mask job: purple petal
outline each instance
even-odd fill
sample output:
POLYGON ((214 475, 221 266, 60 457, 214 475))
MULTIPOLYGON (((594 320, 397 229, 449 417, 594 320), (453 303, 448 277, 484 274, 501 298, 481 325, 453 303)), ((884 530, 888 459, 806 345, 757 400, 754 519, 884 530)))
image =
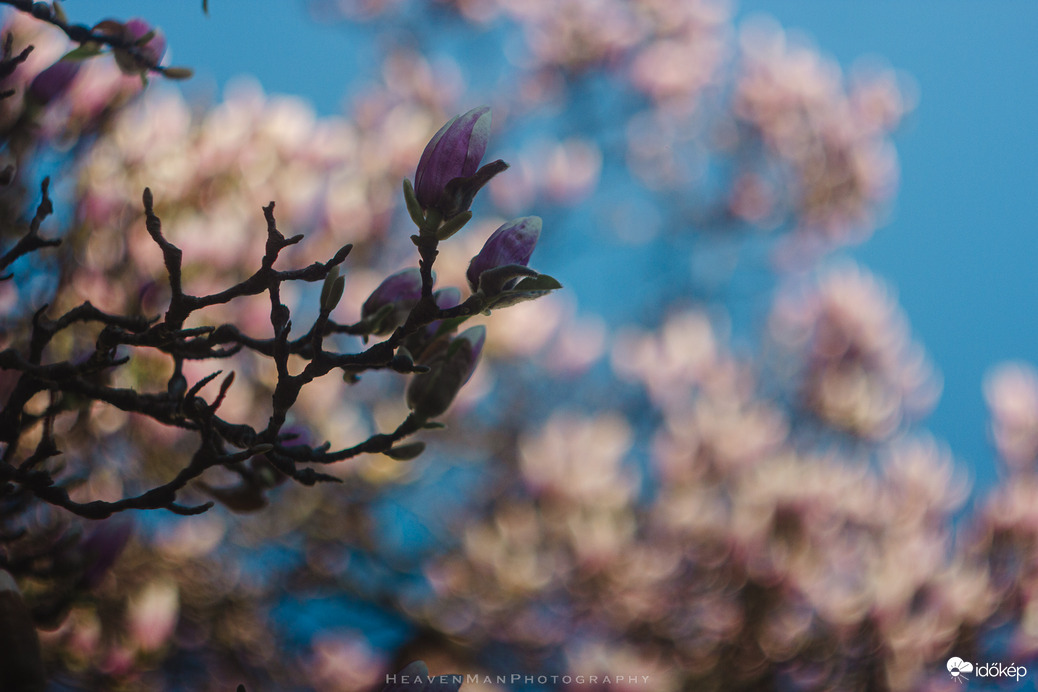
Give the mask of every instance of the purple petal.
POLYGON ((467 177, 473 175, 478 169, 488 146, 491 127, 491 110, 489 106, 482 106, 468 112, 460 118, 468 130, 467 139, 468 145, 463 165, 459 177, 467 177))
POLYGON ((433 297, 438 308, 442 309, 446 309, 457 306, 461 301, 461 290, 455 287, 448 287, 435 292, 433 297))
MULTIPOLYGON (((420 158, 415 175, 415 192, 420 204, 424 208, 429 208, 430 204, 436 201, 438 194, 432 172, 434 167, 432 161, 438 144, 448 129, 452 127, 460 116, 456 116, 442 126, 427 144, 420 158)), ((439 186, 442 192, 442 186, 446 181, 439 186)))
POLYGON ((473 291, 478 289, 480 275, 485 271, 501 266, 512 264, 527 266, 540 234, 543 220, 535 216, 528 216, 511 221, 498 228, 488 239, 480 251, 471 261, 466 276, 469 284, 473 291))
POLYGON ((408 309, 421 298, 422 281, 419 269, 412 267, 393 274, 388 277, 375 289, 362 306, 362 316, 366 317, 375 313, 384 305, 391 304, 399 306, 408 305, 408 309))
POLYGON ((439 201, 447 184, 455 178, 472 176, 477 170, 488 145, 491 122, 491 114, 489 106, 480 106, 456 117, 442 127, 429 142, 422 154, 415 175, 415 192, 420 205, 426 209, 435 207, 439 201))
POLYGON ((122 71, 126 74, 139 74, 147 70, 149 66, 140 59, 157 65, 165 53, 166 41, 164 36, 160 30, 141 18, 133 18, 121 25, 108 19, 97 26, 105 25, 105 32, 110 32, 115 26, 120 27, 119 34, 124 41, 133 43, 154 31, 154 36, 143 45, 136 46, 136 50, 140 57, 133 56, 127 51, 118 49, 114 51, 116 61, 122 71))
MULTIPOLYGON (((433 297, 438 308, 443 309, 453 308, 461 303, 461 290, 455 287, 448 287, 434 292, 433 297)), ((426 335, 431 336, 435 334, 442 324, 442 320, 434 320, 425 327, 425 331, 426 335)))
POLYGON ((151 25, 145 20, 141 18, 132 18, 125 23, 124 34, 125 38, 130 41, 135 41, 154 31, 154 35, 140 50, 142 54, 157 63, 165 53, 166 45, 166 40, 161 30, 151 25))
POLYGON ((421 299, 422 281, 420 269, 412 267, 389 276, 379 285, 362 305, 361 315, 364 319, 375 314, 386 305, 394 306, 391 314, 382 320, 375 334, 388 333, 404 322, 413 307, 421 299))
POLYGON ((33 97, 40 103, 46 105, 66 92, 80 69, 79 62, 68 60, 60 60, 44 70, 34 78, 30 85, 29 90, 33 97))

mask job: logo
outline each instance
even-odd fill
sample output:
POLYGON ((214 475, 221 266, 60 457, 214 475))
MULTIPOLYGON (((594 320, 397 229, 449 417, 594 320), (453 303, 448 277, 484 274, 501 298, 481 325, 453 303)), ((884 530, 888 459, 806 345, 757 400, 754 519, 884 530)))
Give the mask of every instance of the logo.
POLYGON ((947 662, 946 666, 948 671, 953 678, 961 684, 965 680, 969 680, 965 673, 972 673, 974 669, 973 664, 958 657, 952 657, 947 662))
POLYGON ((1013 677, 1018 681, 1027 675, 1027 667, 1017 666, 1013 663, 1007 666, 1000 663, 993 663, 975 664, 958 657, 952 657, 946 662, 946 667, 952 678, 961 684, 970 678, 967 674, 974 674, 975 677, 984 678, 1013 677))

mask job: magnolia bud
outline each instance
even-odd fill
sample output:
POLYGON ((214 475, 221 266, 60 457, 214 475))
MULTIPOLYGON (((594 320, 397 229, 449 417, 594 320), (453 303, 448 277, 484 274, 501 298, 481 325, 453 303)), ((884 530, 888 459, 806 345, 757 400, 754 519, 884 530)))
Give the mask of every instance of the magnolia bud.
MULTIPOLYGON (((481 280, 484 273, 497 268, 512 265, 524 267, 528 264, 541 232, 542 220, 534 215, 513 220, 499 227, 488 239, 478 254, 471 260, 466 275, 469 284, 473 291, 485 288, 481 280)), ((504 286, 494 288, 500 291, 504 286)), ((517 275, 526 273, 521 271, 517 275)))
POLYGON ((441 415, 447 410, 461 388, 470 378, 476 368, 485 339, 485 327, 477 326, 469 329, 457 336, 448 346, 429 363, 430 371, 415 376, 407 390, 406 398, 408 406, 420 419, 429 419, 441 415))
POLYGON ((387 277, 364 302, 361 312, 362 319, 373 319, 380 311, 384 313, 371 327, 374 334, 388 334, 405 321, 412 308, 421 299, 422 281, 420 270, 416 268, 409 268, 387 277))
POLYGON ((144 75, 153 67, 157 65, 165 53, 166 41, 161 31, 151 26, 145 19, 133 18, 124 23, 109 19, 98 23, 94 28, 95 33, 108 35, 134 46, 133 51, 117 48, 113 51, 117 65, 124 74, 133 75, 144 75))
POLYGON ((491 115, 489 106, 481 106, 451 120, 434 135, 423 152, 416 170, 414 187, 416 199, 423 210, 435 209, 445 221, 468 209, 476 193, 495 175, 508 167, 502 160, 479 167, 488 145, 491 122, 491 115))

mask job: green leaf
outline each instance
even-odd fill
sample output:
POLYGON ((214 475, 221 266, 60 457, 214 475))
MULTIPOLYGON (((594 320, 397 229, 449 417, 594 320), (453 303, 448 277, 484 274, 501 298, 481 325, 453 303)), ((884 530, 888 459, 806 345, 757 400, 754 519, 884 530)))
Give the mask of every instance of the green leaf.
POLYGON ((403 192, 405 200, 405 204, 410 217, 415 225, 421 229, 425 221, 425 215, 417 199, 413 185, 409 179, 405 178, 403 182, 403 192))
POLYGON ((101 44, 94 42, 89 42, 81 45, 62 56, 61 60, 78 61, 85 60, 96 56, 101 53, 101 44))
POLYGON ((497 309, 536 299, 562 287, 560 283, 552 277, 547 275, 540 275, 524 279, 517 284, 513 289, 505 291, 490 299, 488 303, 488 309, 497 309))
POLYGON ((381 306, 378 310, 361 321, 360 326, 369 334, 378 334, 382 329, 382 324, 391 316, 394 311, 394 304, 386 304, 381 306))
POLYGON ((479 275, 479 290, 488 296, 494 296, 502 292, 504 286, 512 280, 521 277, 538 277, 537 272, 523 265, 517 264, 508 264, 486 270, 479 275))
POLYGON ((342 297, 344 290, 345 277, 340 275, 340 270, 338 265, 330 270, 325 279, 322 289, 320 301, 320 308, 323 313, 330 313, 338 304, 342 297))
POLYGON ((344 291, 345 277, 341 276, 334 281, 328 298, 327 309, 329 313, 338 305, 343 295, 344 291))
POLYGON ((443 241, 449 238, 463 228, 473 216, 472 211, 464 211, 447 220, 437 231, 437 239, 443 241))
POLYGON ((339 277, 340 269, 338 264, 330 269, 325 278, 322 288, 319 305, 322 311, 330 312, 332 308, 326 307, 328 303, 334 284, 339 277))

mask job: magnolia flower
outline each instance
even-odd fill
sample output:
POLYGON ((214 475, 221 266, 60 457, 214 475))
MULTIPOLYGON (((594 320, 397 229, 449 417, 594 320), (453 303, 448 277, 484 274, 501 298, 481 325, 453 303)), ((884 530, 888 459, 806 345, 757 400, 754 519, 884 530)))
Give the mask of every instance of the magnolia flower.
POLYGON ((463 332, 450 342, 443 340, 444 346, 427 364, 431 370, 415 376, 407 390, 406 397, 407 404, 417 417, 424 419, 430 419, 440 415, 446 411, 461 388, 471 377, 477 365, 485 339, 486 333, 485 326, 476 326, 463 332))
MULTIPOLYGON (((481 250, 471 261, 466 276, 469 284, 473 291, 489 288, 482 279, 486 272, 502 267, 517 266, 526 267, 538 240, 542 226, 542 220, 534 215, 510 221, 497 229, 488 239, 481 250)), ((508 282, 513 282, 516 276, 514 272, 508 282)), ((495 287, 498 291, 502 287, 495 287)))
POLYGON ((373 324, 373 333, 378 335, 387 334, 405 321, 412 308, 421 299, 422 281, 419 269, 412 267, 390 275, 376 288, 363 304, 361 312, 362 319, 376 319, 377 323, 373 324), (384 317, 376 318, 378 313, 385 311, 384 317))
POLYGON ((491 121, 491 115, 489 106, 481 106, 451 120, 434 135, 424 150, 415 173, 415 195, 423 210, 437 210, 444 221, 469 209, 475 194, 494 176, 508 167, 501 159, 479 168, 487 147, 491 121))

